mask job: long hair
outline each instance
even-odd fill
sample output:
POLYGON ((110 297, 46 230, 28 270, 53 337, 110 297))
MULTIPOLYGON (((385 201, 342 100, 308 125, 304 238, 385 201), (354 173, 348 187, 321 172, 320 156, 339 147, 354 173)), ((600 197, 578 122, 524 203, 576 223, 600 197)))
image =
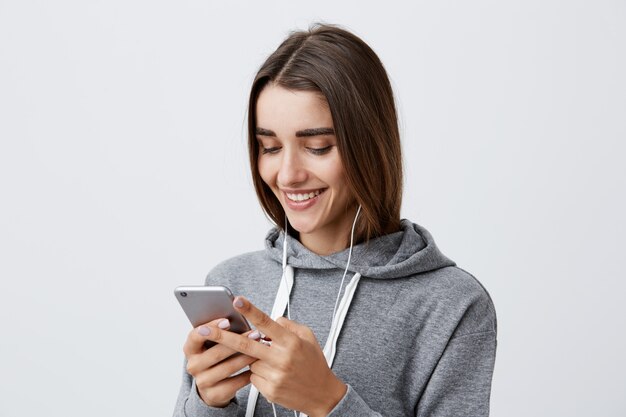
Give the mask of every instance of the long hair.
POLYGON ((258 169, 259 145, 256 139, 256 105, 260 93, 269 82, 287 89, 319 92, 326 98, 332 116, 338 151, 343 164, 349 189, 362 209, 356 229, 357 241, 367 240, 399 230, 403 180, 401 148, 396 109, 392 89, 386 72, 379 58, 369 46, 357 36, 336 26, 324 24, 316 24, 307 31, 292 32, 261 66, 251 87, 248 109, 248 142, 250 163, 255 190, 265 214, 280 228, 284 228, 285 213, 278 199, 260 177, 258 169))

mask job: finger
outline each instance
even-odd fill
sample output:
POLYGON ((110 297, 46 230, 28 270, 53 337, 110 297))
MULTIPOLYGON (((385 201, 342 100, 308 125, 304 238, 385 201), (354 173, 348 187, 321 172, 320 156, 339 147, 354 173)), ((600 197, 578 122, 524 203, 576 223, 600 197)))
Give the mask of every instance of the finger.
POLYGON ((237 311, 238 311, 251 323, 259 330, 263 333, 268 336, 274 341, 283 341, 287 339, 292 335, 283 327, 279 325, 266 314, 255 306, 248 300, 245 297, 239 296, 234 299, 233 305, 237 311))
POLYGON ((278 324, 305 340, 314 343, 318 342, 316 337, 312 330, 307 326, 296 322, 284 317, 279 317, 276 321, 278 324))
POLYGON ((250 371, 254 374, 262 377, 267 380, 271 379, 271 374, 272 376, 276 368, 276 367, 269 365, 266 361, 258 360, 249 365, 250 367, 250 371))
MULTIPOLYGON (((190 368, 198 372, 213 366, 234 355, 240 355, 240 353, 233 349, 222 344, 218 344, 200 354, 192 355, 188 360, 188 372, 193 375, 195 374, 190 371, 190 368)), ((243 333, 243 335, 254 340, 258 340, 260 337, 259 333, 255 331, 250 331, 243 333)))
POLYGON ((234 355, 241 355, 236 351, 223 345, 218 344, 201 353, 190 355, 187 360, 187 372, 194 376, 234 355))
POLYGON ((196 380, 196 386, 203 400, 208 404, 222 404, 227 405, 234 396, 237 391, 242 388, 250 382, 250 371, 246 371, 233 377, 226 378, 213 386, 200 386, 196 380))
POLYGON ((240 374, 228 378, 216 385, 219 387, 223 387, 227 388, 230 392, 237 391, 249 383, 250 381, 251 371, 245 371, 240 374))
POLYGON ((243 354, 259 359, 270 360, 270 347, 266 346, 247 336, 234 333, 217 328, 207 326, 208 334, 204 337, 208 340, 221 344, 243 354))
POLYGON ((221 381, 233 376, 233 375, 247 366, 255 362, 258 359, 243 355, 236 355, 202 372, 195 376, 196 384, 200 386, 213 386, 217 384, 221 381))
MULTIPOLYGON (((193 355, 202 353, 215 347, 216 346, 207 347, 206 343, 207 341, 207 336, 210 332, 210 328, 218 328, 226 330, 230 328, 230 323, 228 319, 217 319, 203 325, 199 326, 191 331, 183 348, 185 355, 188 359, 193 355)), ((246 336, 250 335, 254 331, 250 330, 242 334, 246 336)), ((228 356, 227 354, 222 359, 228 356)))
POLYGON ((249 379, 251 384, 255 386, 262 395, 271 403, 277 403, 279 402, 273 385, 268 380, 257 374, 252 372, 249 379))
POLYGON ((191 330, 184 345, 183 350, 187 358, 192 355, 204 352, 206 349, 204 345, 206 338, 204 334, 206 331, 207 326, 210 327, 218 327, 220 323, 226 319, 220 318, 210 322, 197 327, 191 330))

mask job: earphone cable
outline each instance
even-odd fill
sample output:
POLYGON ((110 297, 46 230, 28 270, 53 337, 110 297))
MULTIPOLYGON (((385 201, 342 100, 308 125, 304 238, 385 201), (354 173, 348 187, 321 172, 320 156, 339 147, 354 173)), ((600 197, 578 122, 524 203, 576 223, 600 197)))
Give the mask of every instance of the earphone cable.
POLYGON ((334 322, 335 317, 343 287, 344 282, 346 277, 351 260, 352 250, 353 249, 354 233, 357 220, 361 210, 361 205, 358 206, 357 212, 354 219, 351 231, 350 241, 350 245, 347 263, 344 272, 341 282, 334 309, 331 322, 334 322))

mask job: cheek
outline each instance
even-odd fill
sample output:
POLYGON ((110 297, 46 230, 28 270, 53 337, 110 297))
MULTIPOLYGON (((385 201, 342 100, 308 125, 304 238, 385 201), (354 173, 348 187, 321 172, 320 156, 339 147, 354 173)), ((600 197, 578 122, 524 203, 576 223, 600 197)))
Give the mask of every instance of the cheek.
POLYGON ((331 161, 324 167, 323 171, 327 183, 333 187, 339 189, 343 189, 347 187, 347 181, 343 167, 343 166, 339 160, 334 160, 336 161, 331 161))
POLYGON ((272 186, 274 182, 275 174, 274 176, 272 165, 266 158, 260 157, 258 161, 258 172, 261 178, 267 185, 272 186))

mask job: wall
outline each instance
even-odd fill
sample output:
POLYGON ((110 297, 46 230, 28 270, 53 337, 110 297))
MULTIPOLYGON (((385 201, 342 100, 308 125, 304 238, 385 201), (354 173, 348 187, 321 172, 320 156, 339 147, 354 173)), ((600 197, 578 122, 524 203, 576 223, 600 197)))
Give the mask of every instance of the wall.
POLYGON ((182 346, 189 326, 171 292, 179 284, 201 284, 207 271, 219 261, 239 253, 261 248, 269 225, 257 205, 247 168, 244 129, 247 92, 256 69, 289 31, 319 20, 345 25, 366 40, 380 56, 392 78, 400 111, 406 164, 406 186, 403 215, 429 228, 444 252, 480 279, 495 300, 499 322, 498 353, 492 390, 492 416, 620 416, 626 413, 625 312, 623 303, 624 275, 620 254, 624 247, 626 102, 626 5, 620 1, 548 1, 317 2, 103 1, 0 1, 0 308, 0 415, 7 416, 154 416, 171 414, 180 381, 182 346))

